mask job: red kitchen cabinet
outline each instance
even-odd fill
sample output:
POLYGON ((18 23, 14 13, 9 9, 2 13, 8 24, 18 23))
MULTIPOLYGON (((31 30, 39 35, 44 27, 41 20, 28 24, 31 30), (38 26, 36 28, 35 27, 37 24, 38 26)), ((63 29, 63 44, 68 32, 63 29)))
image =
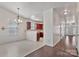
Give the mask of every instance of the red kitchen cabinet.
POLYGON ((43 24, 37 24, 37 25, 36 29, 39 30, 43 30, 43 24))

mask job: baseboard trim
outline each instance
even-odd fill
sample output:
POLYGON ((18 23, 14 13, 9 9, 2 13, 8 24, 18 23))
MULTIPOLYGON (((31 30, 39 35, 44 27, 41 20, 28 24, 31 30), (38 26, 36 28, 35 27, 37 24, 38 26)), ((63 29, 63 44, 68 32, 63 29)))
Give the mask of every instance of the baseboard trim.
POLYGON ((53 46, 54 48, 61 40, 61 39, 57 41, 53 46))

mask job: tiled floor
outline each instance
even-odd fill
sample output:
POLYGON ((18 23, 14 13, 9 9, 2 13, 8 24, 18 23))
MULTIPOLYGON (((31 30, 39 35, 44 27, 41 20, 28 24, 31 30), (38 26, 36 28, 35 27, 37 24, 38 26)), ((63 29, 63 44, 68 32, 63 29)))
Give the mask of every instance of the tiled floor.
POLYGON ((23 56, 27 55, 40 48, 45 45, 41 42, 36 42, 29 40, 24 40, 22 41, 23 40, 15 42, 11 43, 13 42, 7 44, 1 45, 0 46, 0 57, 25 57, 23 56))
POLYGON ((66 38, 61 40, 58 44, 54 47, 45 46, 39 49, 32 53, 28 55, 25 56, 27 57, 76 57, 77 55, 77 51, 75 47, 76 46, 75 37, 71 36, 70 38, 70 36, 66 36, 66 38))

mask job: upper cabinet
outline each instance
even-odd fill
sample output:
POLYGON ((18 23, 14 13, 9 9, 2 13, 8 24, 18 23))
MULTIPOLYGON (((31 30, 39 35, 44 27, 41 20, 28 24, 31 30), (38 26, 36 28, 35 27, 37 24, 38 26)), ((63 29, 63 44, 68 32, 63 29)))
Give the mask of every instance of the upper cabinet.
POLYGON ((27 28, 27 30, 43 30, 43 23, 31 21, 27 21, 29 22, 26 22, 27 28))
POLYGON ((43 30, 43 24, 41 24, 37 23, 36 25, 36 29, 39 30, 43 30))
POLYGON ((31 28, 31 22, 26 22, 27 28, 27 30, 30 30, 31 28))

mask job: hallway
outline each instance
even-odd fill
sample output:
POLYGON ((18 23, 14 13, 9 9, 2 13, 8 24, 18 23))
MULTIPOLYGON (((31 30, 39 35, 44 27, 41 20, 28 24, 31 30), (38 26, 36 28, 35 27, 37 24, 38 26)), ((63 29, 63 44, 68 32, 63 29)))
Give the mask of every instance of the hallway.
POLYGON ((30 54, 25 57, 77 57, 77 51, 75 47, 75 43, 76 44, 74 36, 66 36, 66 39, 63 39, 54 47, 53 48, 48 46, 45 46, 30 54))

